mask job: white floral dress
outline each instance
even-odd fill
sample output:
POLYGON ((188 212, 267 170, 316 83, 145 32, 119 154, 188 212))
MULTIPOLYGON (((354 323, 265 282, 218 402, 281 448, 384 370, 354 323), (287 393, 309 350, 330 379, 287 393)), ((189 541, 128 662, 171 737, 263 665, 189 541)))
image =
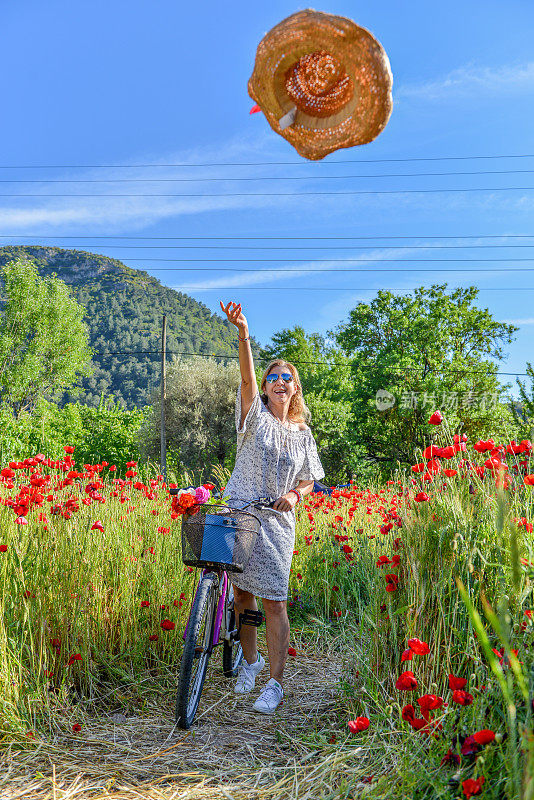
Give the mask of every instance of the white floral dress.
MULTIPOLYGON (((241 390, 239 386, 236 403, 237 455, 234 469, 224 492, 232 506, 232 500, 249 500, 266 496, 278 498, 293 488, 302 480, 318 480, 325 476, 318 455, 315 440, 309 428, 300 430, 295 422, 288 429, 270 412, 257 393, 241 427, 241 390)), ((239 588, 261 598, 282 601, 287 599, 289 578, 295 538, 295 511, 289 511, 280 516, 266 510, 258 511, 254 508, 253 513, 261 519, 261 529, 244 573, 232 575, 232 582, 239 588)))

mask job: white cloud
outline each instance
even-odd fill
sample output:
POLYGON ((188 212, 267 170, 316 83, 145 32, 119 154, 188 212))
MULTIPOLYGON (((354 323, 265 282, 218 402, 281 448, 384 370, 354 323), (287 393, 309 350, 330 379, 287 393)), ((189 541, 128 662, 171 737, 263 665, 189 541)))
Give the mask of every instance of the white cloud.
MULTIPOLYGON (((328 274, 332 268, 336 268, 336 277, 340 276, 346 270, 353 269, 355 264, 380 263, 401 256, 405 258, 412 254, 424 252, 419 249, 406 249, 388 248, 375 250, 363 255, 358 253, 354 255, 347 253, 346 258, 350 258, 352 263, 347 263, 345 268, 337 261, 328 260, 308 262, 304 261, 296 266, 288 266, 281 263, 280 267, 289 270, 285 272, 278 272, 268 269, 243 271, 236 274, 209 279, 193 284, 188 280, 184 280, 184 287, 177 285, 172 287, 177 290, 192 291, 203 291, 228 287, 236 288, 295 279, 301 279, 308 276, 315 276, 328 274)), ((368 280, 372 273, 361 272, 368 280)), ((356 277, 357 273, 351 272, 351 276, 356 277)), ((393 273, 385 273, 389 276, 393 273)), ((369 291, 377 291, 373 289, 369 291)))
POLYGON ((534 317, 528 317, 530 318, 510 319, 503 320, 503 323, 508 324, 519 326, 528 325, 534 325, 534 317))
POLYGON ((440 100, 450 97, 493 96, 505 93, 530 91, 534 90, 534 62, 529 62, 525 64, 507 65, 496 67, 485 67, 469 64, 456 69, 441 78, 418 84, 409 84, 401 85, 397 91, 395 96, 397 100, 408 99, 440 100))
POLYGON ((72 199, 64 199, 62 203, 53 200, 48 206, 24 208, 0 207, 0 217, 2 230, 22 234, 39 232, 39 225, 55 229, 59 229, 63 232, 72 230, 72 225, 76 225, 76 232, 90 226, 92 233, 95 229, 102 230, 132 230, 141 229, 162 220, 180 216, 253 207, 260 208, 276 202, 277 198, 202 197, 172 200, 161 198, 113 198, 103 194, 98 196, 98 200, 83 199, 74 203, 72 199))

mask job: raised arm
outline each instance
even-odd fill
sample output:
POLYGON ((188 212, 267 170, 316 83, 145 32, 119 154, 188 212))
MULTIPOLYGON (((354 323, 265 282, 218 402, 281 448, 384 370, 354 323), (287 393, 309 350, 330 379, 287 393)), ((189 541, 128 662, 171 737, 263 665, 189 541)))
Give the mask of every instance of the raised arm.
POLYGON ((241 305, 230 301, 225 307, 220 300, 221 308, 226 314, 229 321, 237 327, 239 339, 239 360, 241 376, 241 425, 250 408, 258 390, 257 386, 252 353, 250 345, 250 340, 248 324, 246 319, 242 312, 241 305))

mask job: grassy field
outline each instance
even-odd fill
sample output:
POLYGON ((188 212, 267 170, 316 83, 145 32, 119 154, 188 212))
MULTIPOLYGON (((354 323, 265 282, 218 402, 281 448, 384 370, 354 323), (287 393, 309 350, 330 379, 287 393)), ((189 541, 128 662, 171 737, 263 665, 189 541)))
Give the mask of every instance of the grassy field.
MULTIPOLYGON (((311 495, 299 510, 288 607, 296 640, 334 641, 350 655, 339 685, 336 733, 300 732, 304 744, 308 735, 319 742, 316 768, 326 770, 320 797, 437 797, 534 798, 534 741, 532 719, 534 534, 530 443, 499 447, 492 442, 467 444, 439 430, 434 448, 418 455, 418 465, 381 487, 334 490, 331 495, 311 495)), ((173 694, 183 635, 196 575, 180 561, 180 515, 174 511, 161 476, 138 475, 136 463, 120 478, 109 464, 76 465, 74 448, 66 447, 64 456, 54 461, 40 455, 4 466, 1 472, 0 596, 3 624, 0 630, 0 722, 4 744, 30 751, 63 730, 83 737, 87 721, 118 702, 124 712, 149 706, 155 696, 173 694)), ((298 767, 304 793, 309 766, 298 767)))

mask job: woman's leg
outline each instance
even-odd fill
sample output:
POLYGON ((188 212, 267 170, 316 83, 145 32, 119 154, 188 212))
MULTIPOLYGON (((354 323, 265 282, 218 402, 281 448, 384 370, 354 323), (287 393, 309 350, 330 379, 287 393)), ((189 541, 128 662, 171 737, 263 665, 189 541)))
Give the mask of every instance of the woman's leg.
MULTIPOLYGON (((257 628, 250 625, 242 625, 240 633, 240 640, 244 656, 249 665, 255 663, 258 657, 257 650, 257 628)), ((242 590, 233 584, 234 598, 234 604, 236 623, 239 624, 239 614, 244 613, 245 609, 257 611, 257 605, 255 597, 249 592, 242 590)))
POLYGON ((280 683, 282 683, 283 672, 288 652, 290 627, 287 612, 286 601, 276 601, 264 599, 262 600, 266 618, 266 634, 270 668, 270 677, 275 679, 280 683))

